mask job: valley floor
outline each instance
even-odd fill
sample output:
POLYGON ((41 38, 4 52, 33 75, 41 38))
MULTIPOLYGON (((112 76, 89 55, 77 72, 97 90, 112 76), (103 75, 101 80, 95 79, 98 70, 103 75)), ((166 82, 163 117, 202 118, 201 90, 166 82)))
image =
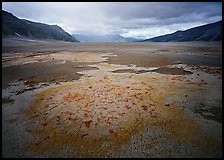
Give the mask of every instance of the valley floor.
POLYGON ((218 43, 195 42, 177 43, 81 43, 30 41, 8 39, 3 41, 2 67, 2 151, 3 157, 150 157, 183 157, 187 158, 196 157, 222 157, 222 46, 218 43))

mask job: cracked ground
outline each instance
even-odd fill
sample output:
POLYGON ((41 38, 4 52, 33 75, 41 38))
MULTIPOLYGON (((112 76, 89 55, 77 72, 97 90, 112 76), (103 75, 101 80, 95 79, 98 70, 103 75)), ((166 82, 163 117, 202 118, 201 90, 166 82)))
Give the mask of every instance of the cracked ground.
MULTIPOLYGON (((174 60, 160 59, 161 63, 156 62, 151 67, 144 63, 140 66, 138 58, 135 63, 131 63, 132 59, 127 57, 127 64, 120 63, 120 59, 125 60, 120 50, 125 49, 121 46, 116 50, 90 52, 87 47, 86 51, 61 51, 46 53, 36 53, 28 56, 21 53, 3 56, 3 72, 7 78, 7 72, 15 68, 27 70, 33 66, 34 69, 21 77, 8 76, 9 83, 2 88, 2 147, 3 157, 186 157, 222 157, 222 117, 220 113, 222 109, 222 68, 206 64, 198 66, 187 63, 174 63, 174 60), (60 70, 64 66, 68 67, 68 71, 60 70), (43 68, 40 72, 36 67, 43 68), (57 67, 54 71, 52 66, 57 67), (49 69, 47 73, 43 71, 49 69)), ((167 51, 180 53, 180 49, 173 48, 166 50, 160 50, 163 45, 154 47, 150 58, 155 58, 155 53, 162 54, 167 51)), ((182 46, 185 50, 189 50, 186 46, 182 46)), ((199 54, 204 58, 208 55, 199 54)), ((137 55, 129 51, 130 55, 137 55)))

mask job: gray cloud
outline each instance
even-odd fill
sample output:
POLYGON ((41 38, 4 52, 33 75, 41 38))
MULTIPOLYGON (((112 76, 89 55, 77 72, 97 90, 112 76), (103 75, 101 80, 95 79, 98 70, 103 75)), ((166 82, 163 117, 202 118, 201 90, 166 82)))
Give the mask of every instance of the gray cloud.
POLYGON ((75 2, 71 3, 49 2, 3 2, 3 9, 12 13, 17 17, 50 24, 58 24, 68 32, 71 33, 94 34, 121 34, 125 36, 133 36, 143 38, 148 38, 169 32, 173 32, 177 30, 183 30, 200 25, 214 22, 222 19, 222 2, 143 2, 104 2, 106 3, 98 2, 75 2))
POLYGON ((144 2, 142 3, 117 3, 105 4, 105 6, 104 10, 106 15, 112 17, 116 16, 124 20, 143 19, 152 18, 156 19, 156 23, 160 24, 159 21, 163 21, 163 24, 180 23, 192 22, 200 20, 205 22, 207 18, 210 18, 216 16, 221 16, 222 14, 221 3, 197 2, 144 2), (173 19, 175 21, 170 21, 173 19))

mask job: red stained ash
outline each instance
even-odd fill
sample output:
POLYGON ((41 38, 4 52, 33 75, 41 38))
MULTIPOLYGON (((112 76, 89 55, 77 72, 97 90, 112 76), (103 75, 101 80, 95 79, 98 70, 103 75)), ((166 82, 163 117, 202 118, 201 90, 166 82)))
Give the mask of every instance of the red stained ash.
POLYGON ((123 112, 121 113, 119 113, 117 114, 122 116, 126 114, 123 112))
POLYGON ((124 99, 125 102, 129 102, 128 101, 127 97, 126 99, 124 99))
POLYGON ((85 124, 86 127, 89 128, 92 121, 90 120, 91 121, 86 121, 85 124))
POLYGON ((109 129, 110 134, 111 133, 116 133, 111 129, 109 129))
POLYGON ((143 110, 147 110, 149 106, 145 105, 142 105, 143 110))
POLYGON ((125 108, 130 109, 131 107, 127 105, 126 104, 125 108))

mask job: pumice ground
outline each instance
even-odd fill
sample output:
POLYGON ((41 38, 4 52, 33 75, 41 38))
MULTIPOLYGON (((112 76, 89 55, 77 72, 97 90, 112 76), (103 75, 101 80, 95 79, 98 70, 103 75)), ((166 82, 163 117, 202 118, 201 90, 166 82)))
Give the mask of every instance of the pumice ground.
POLYGON ((3 43, 2 58, 2 157, 150 157, 176 157, 193 158, 222 157, 222 47, 220 43, 202 43, 198 42, 174 43, 85 43, 48 42, 44 43, 40 41, 20 43, 13 39, 3 43))

